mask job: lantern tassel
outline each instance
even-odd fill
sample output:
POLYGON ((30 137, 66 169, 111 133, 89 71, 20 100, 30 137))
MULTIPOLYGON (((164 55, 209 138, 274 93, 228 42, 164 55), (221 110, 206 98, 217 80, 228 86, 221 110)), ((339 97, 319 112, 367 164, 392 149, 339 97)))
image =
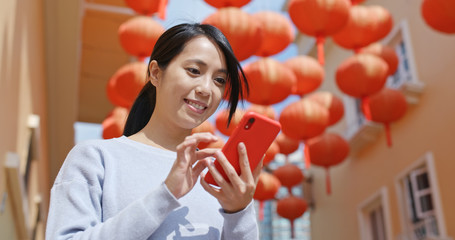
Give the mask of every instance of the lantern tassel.
POLYGON ((367 118, 369 120, 373 119, 372 118, 371 112, 369 104, 369 97, 367 96, 365 96, 361 98, 361 101, 363 113, 366 119, 367 118))
POLYGON ((305 165, 305 169, 309 169, 311 165, 310 155, 309 150, 308 148, 304 146, 304 151, 305 165))
POLYGON ((166 16, 166 7, 168 3, 168 0, 159 0, 160 2, 159 1, 158 12, 159 18, 162 18, 160 19, 165 20, 166 16))
POLYGON ((259 208, 259 220, 262 221, 263 221, 264 217, 264 201, 260 201, 259 208))
POLYGON ((320 36, 318 36, 316 41, 317 45, 317 49, 318 59, 319 63, 323 66, 325 62, 324 57, 324 46, 325 38, 320 36))
POLYGON ((391 133, 390 129, 390 125, 389 123, 385 123, 384 126, 385 126, 385 130, 387 142, 388 147, 391 147, 392 145, 391 133))
POLYGON ((326 190, 328 195, 331 195, 331 183, 329 169, 330 168, 326 167, 326 190))

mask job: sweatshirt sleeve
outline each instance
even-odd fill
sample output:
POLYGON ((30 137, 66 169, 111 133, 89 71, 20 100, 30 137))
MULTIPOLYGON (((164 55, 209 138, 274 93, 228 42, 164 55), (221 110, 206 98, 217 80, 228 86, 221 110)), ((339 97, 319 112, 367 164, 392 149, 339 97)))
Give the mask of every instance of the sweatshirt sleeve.
POLYGON ((46 231, 46 240, 71 239, 119 239, 126 240, 147 239, 160 225, 171 211, 180 206, 178 202, 163 183, 157 188, 152 190, 142 198, 138 199, 130 204, 112 218, 102 219, 102 186, 104 173, 102 151, 96 147, 84 146, 76 146, 68 155, 58 175, 51 192, 51 198, 46 231))
POLYGON ((224 218, 224 224, 222 234, 222 239, 225 240, 233 239, 240 240, 255 240, 259 239, 259 234, 256 216, 254 208, 254 201, 252 201, 246 208, 239 212, 231 214, 225 213, 221 208, 220 212, 224 218))

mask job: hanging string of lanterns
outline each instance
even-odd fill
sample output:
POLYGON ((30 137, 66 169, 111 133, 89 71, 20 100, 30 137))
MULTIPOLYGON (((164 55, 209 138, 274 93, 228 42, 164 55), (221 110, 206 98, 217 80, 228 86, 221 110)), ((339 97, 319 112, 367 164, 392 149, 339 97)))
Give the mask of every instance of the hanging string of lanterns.
MULTIPOLYGON (((262 203, 267 200, 276 200, 278 214, 290 220, 293 229, 293 221, 304 214, 308 206, 305 200, 292 195, 291 188, 302 182, 305 178, 299 168, 288 161, 288 155, 298 150, 300 145, 304 148, 305 167, 315 166, 325 168, 327 173, 327 194, 331 193, 329 168, 341 163, 346 159, 349 153, 349 144, 340 136, 326 131, 328 127, 335 125, 344 115, 343 101, 332 93, 317 90, 322 84, 326 76, 324 68, 324 41, 330 36, 338 47, 352 50, 354 54, 343 61, 336 69, 335 83, 342 93, 352 97, 362 99, 362 110, 367 120, 381 123, 385 126, 388 145, 391 147, 390 124, 402 118, 406 111, 406 101, 401 91, 385 88, 387 78, 396 72, 399 60, 395 50, 377 42, 390 33, 393 26, 393 19, 388 10, 380 6, 365 6, 360 4, 365 0, 290 0, 288 4, 289 20, 280 13, 264 11, 250 14, 240 9, 251 0, 203 0, 208 4, 216 8, 215 12, 201 22, 217 27, 226 35, 238 59, 242 61, 254 56, 260 58, 245 65, 244 70, 250 84, 250 95, 245 99, 252 104, 248 110, 238 109, 227 128, 228 110, 220 110, 213 125, 206 121, 192 132, 219 132, 229 137, 246 111, 254 111, 274 119, 278 119, 282 126, 282 131, 267 151, 264 161, 264 166, 272 162, 277 154, 286 155, 286 164, 277 168, 273 173, 262 171, 254 198, 262 203), (317 60, 309 56, 299 55, 281 62, 271 57, 287 48, 295 39, 294 26, 300 33, 316 38, 317 60), (286 106, 279 115, 270 106, 281 102, 291 95, 299 95, 300 99, 286 106), (289 196, 277 200, 275 195, 281 186, 288 188, 289 196)), ((140 61, 122 66, 110 79, 107 88, 109 100, 116 107, 103 122, 103 137, 115 137, 122 133, 121 125, 124 117, 145 80, 146 65, 142 61, 145 57, 149 56, 157 39, 164 30, 162 26, 151 18, 150 14, 157 14, 164 20, 167 0, 125 0, 128 6, 141 15, 134 17, 120 26, 118 31, 120 44, 125 51, 140 61)), ((455 4, 447 0, 424 0, 422 6, 422 15, 426 23, 435 30, 449 34, 455 33, 455 4)), ((214 147, 222 147, 225 143, 220 136, 217 142, 198 146, 199 148, 214 147)))

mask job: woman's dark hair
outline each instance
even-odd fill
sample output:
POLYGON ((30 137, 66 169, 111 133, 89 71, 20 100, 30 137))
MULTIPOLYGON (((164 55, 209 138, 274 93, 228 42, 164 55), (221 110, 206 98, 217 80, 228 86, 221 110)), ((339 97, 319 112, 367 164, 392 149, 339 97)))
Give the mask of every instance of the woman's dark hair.
MULTIPOLYGON (((224 54, 227 67, 227 84, 225 93, 228 98, 228 105, 229 111, 228 126, 236 110, 239 99, 243 99, 244 87, 248 95, 249 90, 247 81, 239 62, 238 62, 228 41, 218 28, 210 25, 194 23, 185 23, 173 27, 164 32, 157 41, 151 55, 149 65, 152 60, 156 60, 160 69, 165 70, 172 59, 182 52, 187 42, 196 37, 200 36, 204 36, 216 43, 224 54)), ((131 108, 125 126, 123 134, 127 136, 133 135, 146 126, 150 119, 154 110, 156 102, 156 89, 149 80, 150 70, 147 70, 147 82, 139 94, 131 108)))

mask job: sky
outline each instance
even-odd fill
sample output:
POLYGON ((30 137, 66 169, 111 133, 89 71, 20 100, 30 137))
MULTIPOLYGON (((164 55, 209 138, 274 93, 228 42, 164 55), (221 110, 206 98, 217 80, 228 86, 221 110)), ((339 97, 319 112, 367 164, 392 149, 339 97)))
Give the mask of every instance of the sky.
MULTIPOLYGON (((186 22, 201 22, 211 14, 218 10, 217 9, 209 5, 203 0, 169 0, 166 13, 166 17, 164 20, 154 17, 154 19, 162 24, 165 29, 167 29, 175 25, 186 22)), ((278 12, 289 18, 287 12, 283 11, 283 6, 286 0, 251 0, 248 4, 242 7, 242 10, 251 14, 262 11, 273 11, 278 12)), ((74 126, 75 130, 75 142, 78 143, 85 140, 92 139, 100 139, 102 135, 102 129, 100 124, 76 122, 74 126)), ((298 51, 295 44, 291 44, 281 52, 271 57, 281 62, 283 62, 289 58, 296 56, 298 51)), ((272 106, 275 110, 278 116, 282 109, 290 103, 297 100, 298 96, 290 96, 285 100, 272 106)), ((241 62, 242 67, 243 66, 258 59, 258 57, 253 56, 241 62)), ((208 121, 214 123, 217 113, 216 111, 208 121)), ((244 109, 248 108, 249 104, 248 102, 244 102, 244 104, 239 106, 244 109)), ((222 104, 219 109, 225 108, 226 104, 222 104)))

